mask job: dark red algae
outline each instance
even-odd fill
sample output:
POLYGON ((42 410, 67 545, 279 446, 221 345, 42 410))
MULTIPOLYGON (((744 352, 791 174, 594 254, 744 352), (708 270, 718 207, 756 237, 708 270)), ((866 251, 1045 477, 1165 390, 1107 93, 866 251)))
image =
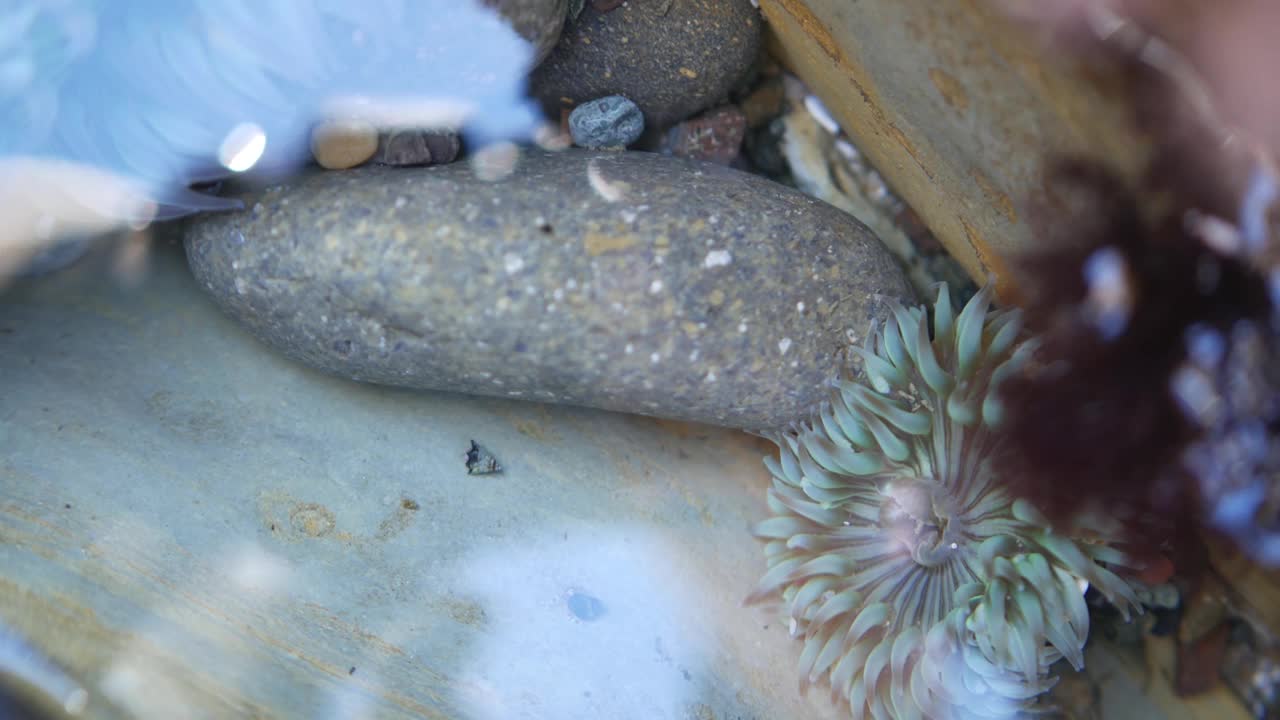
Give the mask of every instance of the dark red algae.
POLYGON ((1250 143, 1205 109, 1184 65, 1153 65, 1140 53, 1128 55, 1099 40, 1095 50, 1114 59, 1115 71, 1131 77, 1135 123, 1153 143, 1147 176, 1128 182, 1100 160, 1055 158, 1046 174, 1051 195, 1064 201, 1038 210, 1043 245, 1014 261, 1028 328, 1041 344, 1026 371, 1001 386, 1007 417, 1001 427, 1003 477, 1064 525, 1080 512, 1102 509, 1125 520, 1134 551, 1173 555, 1180 572, 1194 572, 1203 559, 1196 539, 1202 530, 1226 534, 1260 561, 1280 565, 1280 308, 1280 248, 1269 228, 1278 185, 1270 148, 1250 143))

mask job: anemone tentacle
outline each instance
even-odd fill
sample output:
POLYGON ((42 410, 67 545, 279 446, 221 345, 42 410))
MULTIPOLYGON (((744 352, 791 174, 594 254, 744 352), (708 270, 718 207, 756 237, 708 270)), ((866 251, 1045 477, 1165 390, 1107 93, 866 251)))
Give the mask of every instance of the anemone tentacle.
POLYGON ((955 315, 944 284, 934 307, 932 329, 926 308, 895 305, 884 327, 873 327, 863 346, 851 349, 861 362, 859 375, 834 382, 831 397, 809 420, 773 437, 780 454, 764 461, 773 478, 767 497, 771 516, 753 529, 764 543, 768 568, 749 601, 781 597, 793 634, 803 641, 798 670, 802 690, 813 684, 828 684, 834 700, 848 704, 854 718, 1006 718, 1027 707, 1054 684, 1048 666, 1065 657, 1078 670, 1090 623, 1082 589, 1090 584, 1125 612, 1142 609, 1128 582, 1105 566, 1126 559, 1117 549, 1058 532, 1027 501, 1012 497, 993 469, 998 446, 992 428, 1001 421, 998 386, 1025 363, 1030 343, 1021 337, 1021 320, 1016 310, 992 310, 992 289, 984 288, 955 315))

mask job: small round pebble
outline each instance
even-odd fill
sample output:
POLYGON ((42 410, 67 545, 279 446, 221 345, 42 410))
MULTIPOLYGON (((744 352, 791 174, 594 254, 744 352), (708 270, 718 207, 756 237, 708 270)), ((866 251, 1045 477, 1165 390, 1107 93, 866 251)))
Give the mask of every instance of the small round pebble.
POLYGON ((570 133, 576 145, 590 149, 625 148, 638 140, 644 129, 643 114, 637 105, 625 97, 618 95, 612 95, 584 103, 573 110, 568 119, 570 133))
POLYGON ((364 121, 327 121, 320 124, 313 130, 311 138, 311 148, 313 156, 319 165, 327 169, 346 169, 361 165, 374 156, 378 149, 379 133, 373 125, 364 121))

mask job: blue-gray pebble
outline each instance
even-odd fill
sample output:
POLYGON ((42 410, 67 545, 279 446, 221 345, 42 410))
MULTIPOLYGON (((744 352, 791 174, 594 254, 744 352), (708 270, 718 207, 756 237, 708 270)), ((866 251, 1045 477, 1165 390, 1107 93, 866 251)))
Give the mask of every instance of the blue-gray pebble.
POLYGON ((612 95, 585 102, 573 110, 568 119, 571 136, 576 145, 590 149, 625 148, 638 140, 644 129, 643 113, 634 102, 620 95, 612 95))

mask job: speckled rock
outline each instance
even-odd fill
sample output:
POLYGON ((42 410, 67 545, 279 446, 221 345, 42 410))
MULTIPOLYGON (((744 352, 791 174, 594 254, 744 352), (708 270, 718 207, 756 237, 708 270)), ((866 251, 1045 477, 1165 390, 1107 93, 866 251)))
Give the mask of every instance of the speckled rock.
POLYGON ((580 105, 572 111, 568 119, 569 130, 575 144, 581 147, 593 149, 612 148, 625 148, 638 140, 644 129, 643 115, 635 103, 622 96, 614 95, 589 101, 580 105))
POLYGON ((476 179, 469 163, 392 170, 370 166, 342 173, 319 173, 244 199, 248 211, 199 217, 187 228, 186 249, 197 280, 225 309, 262 339, 302 362, 349 378, 385 384, 540 400, 752 428, 773 428, 798 418, 826 393, 823 383, 838 371, 838 350, 852 337, 860 341, 888 298, 909 298, 909 285, 887 251, 866 228, 840 210, 764 179, 723 167, 646 153, 569 150, 525 152, 512 175, 495 183, 476 179))
POLYGON ((45 249, 32 256, 18 273, 19 277, 34 277, 57 272, 70 266, 82 258, 89 251, 91 244, 91 239, 80 237, 70 237, 61 239, 48 245, 45 249))
POLYGON ((760 46, 761 16, 748 0, 650 0, 626 3, 603 12, 588 2, 579 16, 566 25, 559 44, 531 77, 531 90, 551 116, 594 98, 617 94, 630 98, 644 111, 646 127, 660 130, 722 101, 753 64, 760 46))
POLYGON ((532 43, 535 50, 535 64, 545 59, 560 38, 568 10, 569 0, 483 0, 487 6, 496 8, 510 23, 513 28, 519 35, 532 43))

